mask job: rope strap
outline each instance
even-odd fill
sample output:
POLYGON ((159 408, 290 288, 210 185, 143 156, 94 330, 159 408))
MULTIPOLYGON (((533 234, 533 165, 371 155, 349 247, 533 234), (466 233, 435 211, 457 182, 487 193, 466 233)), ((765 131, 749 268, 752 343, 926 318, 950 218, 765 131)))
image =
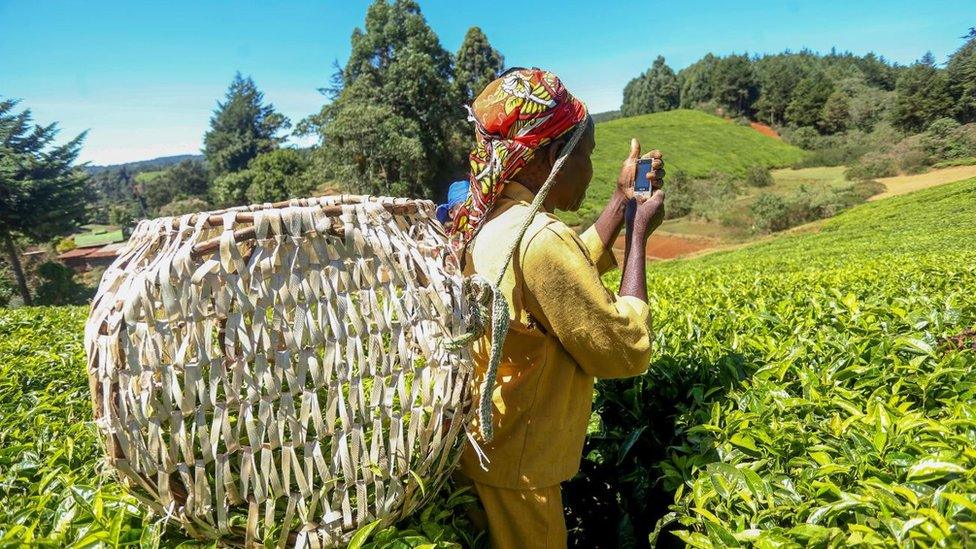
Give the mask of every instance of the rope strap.
POLYGON ((542 205, 555 180, 556 175, 585 132, 587 125, 584 121, 577 125, 566 145, 562 149, 546 180, 540 188, 529 207, 529 212, 520 228, 516 237, 509 247, 503 263, 494 281, 490 284, 491 300, 491 348, 486 375, 481 388, 479 416, 482 438, 487 442, 493 441, 492 406, 492 395, 501 358, 503 345, 509 328, 510 320, 510 306, 501 291, 500 285, 521 241, 542 205))

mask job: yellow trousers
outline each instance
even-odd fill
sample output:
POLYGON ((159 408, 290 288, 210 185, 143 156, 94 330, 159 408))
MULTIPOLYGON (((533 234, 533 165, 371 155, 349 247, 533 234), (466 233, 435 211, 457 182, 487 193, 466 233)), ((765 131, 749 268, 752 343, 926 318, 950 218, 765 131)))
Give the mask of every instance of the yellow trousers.
POLYGON ((477 528, 487 528, 491 549, 565 549, 567 545, 567 534, 563 509, 560 485, 530 490, 504 489, 475 482, 456 472, 455 477, 459 485, 472 486, 483 507, 483 512, 479 509, 469 509, 468 513, 477 528))

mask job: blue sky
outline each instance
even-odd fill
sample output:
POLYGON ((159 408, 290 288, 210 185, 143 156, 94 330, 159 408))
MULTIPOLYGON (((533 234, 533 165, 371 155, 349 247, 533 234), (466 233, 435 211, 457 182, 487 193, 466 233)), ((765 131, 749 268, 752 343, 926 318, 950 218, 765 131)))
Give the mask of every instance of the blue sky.
MULTIPOLYGON (((211 112, 237 70, 253 76, 266 98, 295 122, 320 108, 325 98, 315 91, 328 82, 334 59, 343 64, 348 55, 350 32, 363 21, 369 1, 172 1, 163 2, 0 0, 0 96, 20 98, 40 123, 60 122, 63 138, 90 129, 80 160, 101 164, 131 161, 164 155, 199 152, 211 112)), ((554 70, 594 113, 618 108, 623 86, 661 53, 676 71, 710 51, 718 54, 775 52, 790 49, 872 51, 901 63, 910 63, 930 49, 940 63, 963 42, 958 38, 976 22, 976 4, 973 0, 879 1, 738 2, 578 1, 460 2, 420 0, 421 9, 447 49, 455 52, 469 26, 479 25, 505 57, 507 65, 534 65, 554 70)))

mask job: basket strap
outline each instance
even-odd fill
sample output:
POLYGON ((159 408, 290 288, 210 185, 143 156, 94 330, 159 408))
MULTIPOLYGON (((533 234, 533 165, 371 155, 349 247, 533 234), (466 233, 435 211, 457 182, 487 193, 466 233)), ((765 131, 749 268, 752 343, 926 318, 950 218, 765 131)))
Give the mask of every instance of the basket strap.
POLYGON ((578 124, 567 143, 560 152, 546 180, 536 194, 529 207, 529 211, 513 242, 509 246, 505 259, 494 281, 490 284, 491 298, 491 344, 488 365, 485 378, 481 387, 479 417, 482 436, 487 443, 493 439, 492 409, 492 395, 495 384, 503 346, 510 324, 510 306, 499 288, 504 276, 524 236, 540 209, 555 180, 556 175, 585 132, 588 125, 585 121, 578 124))

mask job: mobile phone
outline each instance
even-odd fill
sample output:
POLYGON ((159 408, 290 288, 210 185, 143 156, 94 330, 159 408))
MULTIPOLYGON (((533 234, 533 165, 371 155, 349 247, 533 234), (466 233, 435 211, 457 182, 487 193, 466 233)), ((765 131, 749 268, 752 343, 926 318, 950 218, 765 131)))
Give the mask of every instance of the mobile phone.
POLYGON ((635 195, 649 196, 652 192, 651 183, 647 176, 651 172, 653 159, 640 159, 637 161, 636 174, 634 185, 634 189, 635 195))

